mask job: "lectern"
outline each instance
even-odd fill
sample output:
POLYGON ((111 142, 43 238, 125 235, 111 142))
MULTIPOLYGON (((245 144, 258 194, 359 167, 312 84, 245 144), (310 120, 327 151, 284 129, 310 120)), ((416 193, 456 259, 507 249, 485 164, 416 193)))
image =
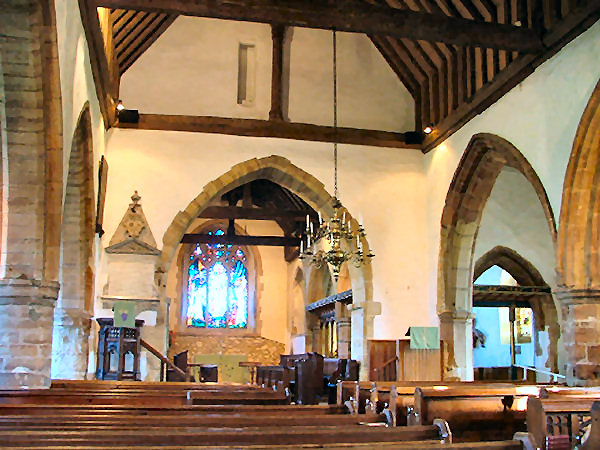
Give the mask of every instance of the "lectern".
POLYGON ((96 378, 100 380, 140 380, 139 360, 140 354, 140 342, 141 328, 144 324, 144 320, 135 320, 135 328, 114 327, 112 318, 97 318, 100 327, 98 345, 96 378))

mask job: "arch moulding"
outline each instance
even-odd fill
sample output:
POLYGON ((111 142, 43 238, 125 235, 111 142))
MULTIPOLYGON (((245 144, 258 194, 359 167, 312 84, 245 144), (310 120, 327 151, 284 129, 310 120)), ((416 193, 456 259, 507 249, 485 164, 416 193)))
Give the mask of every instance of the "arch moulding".
POLYGON ((447 343, 449 352, 448 357, 447 376, 467 380, 472 379, 472 286, 474 270, 474 248, 482 214, 497 177, 506 165, 521 172, 531 184, 540 200, 554 245, 556 245, 556 227, 553 213, 544 188, 533 168, 517 148, 505 139, 489 133, 480 133, 472 137, 458 165, 449 188, 441 218, 441 234, 438 274, 438 303, 437 307, 442 339, 447 343))
MULTIPOLYGON (((162 274, 166 274, 174 260, 181 239, 199 213, 215 200, 220 198, 225 193, 242 185, 258 179, 266 179, 276 183, 298 195, 316 211, 321 211, 324 217, 329 217, 333 214, 332 197, 325 189, 323 183, 313 176, 294 165, 284 157, 274 155, 259 159, 255 158, 235 165, 227 172, 205 185, 202 191, 184 210, 177 213, 164 235, 162 253, 156 270, 160 284, 161 296, 165 296, 166 284, 161 280, 162 274)), ((367 350, 367 340, 373 336, 373 318, 378 312, 377 304, 372 299, 372 278, 371 265, 367 264, 359 268, 350 268, 354 301, 352 358, 362 360, 361 369, 366 374, 368 369, 365 363, 368 359, 367 350)))

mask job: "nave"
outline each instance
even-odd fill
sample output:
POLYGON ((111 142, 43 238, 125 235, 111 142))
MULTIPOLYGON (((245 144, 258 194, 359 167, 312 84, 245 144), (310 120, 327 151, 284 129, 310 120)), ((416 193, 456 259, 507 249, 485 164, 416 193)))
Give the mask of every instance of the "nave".
POLYGON ((337 387, 337 404, 302 405, 290 404, 289 392, 251 385, 180 383, 81 381, 56 380, 48 390, 4 391, 0 394, 0 438, 3 448, 163 448, 367 448, 430 449, 440 448, 483 449, 596 449, 600 444, 600 391, 594 389, 569 388, 555 385, 514 385, 502 383, 453 383, 449 384, 340 382, 337 387))

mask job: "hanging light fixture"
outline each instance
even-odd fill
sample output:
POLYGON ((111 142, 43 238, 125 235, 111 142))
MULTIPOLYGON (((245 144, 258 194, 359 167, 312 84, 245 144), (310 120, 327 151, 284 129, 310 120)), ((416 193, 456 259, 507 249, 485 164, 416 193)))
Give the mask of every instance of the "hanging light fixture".
POLYGON ((334 144, 333 148, 334 166, 334 182, 333 215, 328 222, 324 222, 320 212, 318 213, 319 223, 317 230, 313 230, 313 224, 308 214, 306 218, 306 247, 303 239, 301 240, 300 259, 307 259, 318 268, 328 265, 332 270, 335 280, 337 281, 343 264, 347 261, 351 261, 358 268, 369 259, 375 256, 368 248, 364 252, 362 240, 366 235, 364 228, 359 222, 357 230, 352 230, 350 220, 346 220, 346 212, 338 198, 338 155, 337 122, 337 51, 336 32, 334 28, 333 33, 333 80, 334 144), (355 245, 355 251, 345 249, 350 249, 355 245))

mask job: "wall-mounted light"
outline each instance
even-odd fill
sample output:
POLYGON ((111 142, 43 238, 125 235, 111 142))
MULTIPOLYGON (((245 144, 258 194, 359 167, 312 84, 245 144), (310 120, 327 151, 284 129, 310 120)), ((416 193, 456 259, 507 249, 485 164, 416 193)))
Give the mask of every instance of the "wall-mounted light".
POLYGON ((116 106, 116 110, 119 111, 121 111, 125 109, 124 104, 123 106, 122 100, 119 99, 117 102, 116 106))
POLYGON ((427 134, 427 135, 432 133, 433 131, 433 124, 427 124, 423 130, 424 133, 427 134))

